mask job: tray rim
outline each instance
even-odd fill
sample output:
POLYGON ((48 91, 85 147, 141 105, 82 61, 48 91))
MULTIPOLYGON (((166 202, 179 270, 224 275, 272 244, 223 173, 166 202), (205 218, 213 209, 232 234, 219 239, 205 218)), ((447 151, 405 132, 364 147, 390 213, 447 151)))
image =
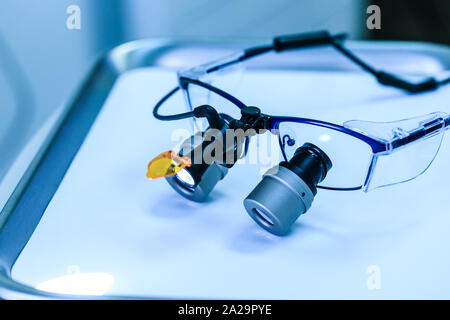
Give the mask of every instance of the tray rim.
MULTIPOLYGON (((33 233, 73 159, 95 120, 116 80, 123 74, 132 70, 151 66, 176 67, 162 63, 159 58, 176 49, 193 47, 205 49, 213 47, 233 51, 253 44, 250 42, 234 41, 226 43, 215 41, 182 40, 174 41, 166 39, 143 39, 122 44, 101 55, 93 64, 89 72, 71 97, 64 106, 63 110, 25 172, 0 212, 0 297, 6 299, 167 299, 162 297, 120 296, 107 295, 103 296, 95 296, 63 294, 42 291, 17 281, 11 278, 11 270, 17 258, 27 243, 33 233), (57 146, 58 139, 63 139, 71 120, 80 116, 77 111, 94 102, 99 104, 87 113, 88 117, 85 129, 74 144, 71 154, 66 157, 66 162, 57 175, 53 189, 48 191, 46 199, 42 199, 41 206, 42 210, 34 210, 34 215, 26 215, 28 207, 21 207, 26 201, 27 196, 33 196, 31 186, 37 179, 57 146), (15 248, 2 253, 9 238, 16 241, 15 248), (21 239, 16 240, 17 235, 15 227, 21 227, 21 239)), ((418 42, 374 41, 348 41, 348 46, 354 50, 389 51, 424 53, 432 56, 440 61, 446 69, 450 71, 450 47, 444 45, 418 42)), ((28 203, 37 199, 30 197, 28 203)))

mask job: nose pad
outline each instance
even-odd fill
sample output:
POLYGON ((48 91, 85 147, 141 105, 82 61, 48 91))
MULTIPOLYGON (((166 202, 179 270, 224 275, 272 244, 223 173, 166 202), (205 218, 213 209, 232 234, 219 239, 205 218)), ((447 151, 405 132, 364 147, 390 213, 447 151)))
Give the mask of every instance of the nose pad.
POLYGON ((282 143, 283 147, 287 145, 287 146, 291 147, 295 145, 296 142, 294 138, 293 140, 288 134, 285 134, 282 138, 282 143))
POLYGON ((285 154, 287 159, 291 159, 293 155, 296 150, 299 146, 300 140, 296 133, 293 129, 291 129, 289 124, 285 124, 283 127, 283 132, 280 132, 281 145, 284 153, 285 154))

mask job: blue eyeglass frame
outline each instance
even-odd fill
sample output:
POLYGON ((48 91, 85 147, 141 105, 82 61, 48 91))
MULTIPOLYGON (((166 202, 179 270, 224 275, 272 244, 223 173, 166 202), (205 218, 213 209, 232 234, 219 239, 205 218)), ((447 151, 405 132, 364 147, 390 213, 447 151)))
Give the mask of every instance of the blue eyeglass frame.
MULTIPOLYGON (((319 120, 299 117, 283 116, 279 116, 263 114, 270 119, 270 130, 278 130, 281 123, 285 122, 289 122, 312 125, 338 131, 358 139, 369 145, 373 154, 380 153, 387 151, 387 146, 383 143, 377 140, 347 128, 341 125, 319 120)), ((247 105, 232 95, 212 85, 196 79, 189 78, 185 76, 179 76, 179 85, 189 99, 188 85, 193 84, 204 88, 211 91, 234 104, 237 108, 241 109, 248 106, 247 105)), ((340 188, 321 186, 317 186, 323 189, 345 191, 351 191, 363 189, 363 185, 360 186, 345 188, 340 188)), ((282 155, 285 161, 288 160, 282 145, 281 136, 278 134, 279 143, 282 155)), ((190 102, 188 107, 192 108, 192 104, 190 102)))
MULTIPOLYGON (((157 110, 164 101, 181 87, 188 101, 189 108, 193 108, 187 88, 189 84, 195 84, 213 92, 235 105, 240 109, 247 107, 244 103, 235 97, 224 91, 207 83, 197 80, 202 76, 219 71, 269 52, 274 52, 278 53, 289 50, 294 50, 303 48, 329 45, 375 78, 381 85, 393 87, 403 90, 412 94, 434 90, 441 86, 450 84, 450 77, 443 80, 437 80, 433 78, 429 78, 417 83, 411 83, 390 73, 375 69, 355 55, 341 43, 347 38, 345 34, 332 35, 326 31, 315 32, 275 37, 272 44, 263 46, 248 48, 227 59, 210 63, 178 73, 179 86, 160 101, 154 109, 154 116, 162 120, 173 120, 193 115, 189 113, 171 116, 162 116, 157 114, 157 110)), ((312 125, 337 131, 358 139, 369 145, 372 151, 372 159, 365 182, 361 186, 350 188, 337 188, 317 186, 324 189, 347 191, 362 189, 367 183, 373 166, 374 156, 401 147, 418 140, 442 128, 442 124, 445 129, 450 128, 450 116, 440 119, 434 119, 424 125, 425 129, 413 133, 407 137, 398 139, 391 146, 376 139, 341 125, 318 120, 299 117, 265 115, 270 121, 270 130, 279 129, 280 123, 287 122, 312 125)), ((278 133, 280 148, 284 159, 287 160, 281 137, 278 133)), ((246 151, 249 146, 246 142, 246 151)))
MULTIPOLYGON (((281 122, 291 122, 300 123, 318 126, 338 131, 350 135, 363 141, 371 147, 373 153, 378 153, 387 151, 386 145, 374 139, 340 125, 324 121, 299 117, 283 116, 279 116, 263 114, 271 119, 271 129, 278 129, 281 122)), ((186 91, 189 83, 204 87, 206 89, 210 90, 215 93, 226 99, 241 109, 248 106, 237 98, 218 88, 207 83, 194 79, 188 78, 182 75, 179 79, 180 87, 186 91)), ((284 159, 287 160, 283 150, 284 159)))

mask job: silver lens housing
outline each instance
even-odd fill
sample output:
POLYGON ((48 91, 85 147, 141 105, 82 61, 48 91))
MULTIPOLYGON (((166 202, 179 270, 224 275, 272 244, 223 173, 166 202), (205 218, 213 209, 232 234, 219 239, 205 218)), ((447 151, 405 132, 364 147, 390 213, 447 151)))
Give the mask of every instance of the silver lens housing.
MULTIPOLYGON (((189 170, 191 170, 190 167, 182 169, 177 175, 167 177, 166 180, 175 191, 184 197, 192 201, 199 202, 205 201, 210 192, 211 192, 217 183, 226 176, 228 170, 225 166, 219 165, 215 162, 212 162, 201 176, 196 179, 194 177, 189 170)), ((198 132, 187 139, 181 144, 179 154, 187 154, 203 143, 202 132, 198 132)), ((195 166, 196 164, 191 165, 195 166)))
POLYGON ((292 226, 301 214, 305 213, 311 206, 314 196, 309 186, 298 176, 290 170, 282 166, 275 166, 267 171, 263 176, 262 180, 244 200, 244 206, 249 215, 254 219, 257 224, 266 230, 276 235, 284 235, 288 233, 292 226))
POLYGON ((228 171, 226 167, 216 164, 214 161, 207 169, 204 173, 199 181, 195 181, 195 185, 190 185, 185 182, 176 175, 166 178, 167 181, 171 186, 174 190, 184 197, 192 201, 199 202, 205 201, 210 192, 211 192, 217 183, 224 178, 228 171))

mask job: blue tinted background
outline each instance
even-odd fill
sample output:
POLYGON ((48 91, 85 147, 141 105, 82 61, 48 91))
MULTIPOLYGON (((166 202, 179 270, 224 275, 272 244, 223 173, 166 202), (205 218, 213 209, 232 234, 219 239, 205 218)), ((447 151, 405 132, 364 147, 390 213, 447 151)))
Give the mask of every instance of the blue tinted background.
POLYGON ((232 39, 269 38, 273 35, 323 29, 349 32, 354 39, 366 36, 365 17, 366 1, 350 0, 336 2, 331 0, 308 1, 261 1, 237 0, 224 1, 140 0, 54 0, 37 1, 26 0, 2 0, 0 4, 0 115, 0 181, 31 136, 56 109, 68 100, 98 56, 107 50, 121 43, 139 38, 160 37, 199 39, 232 39), (67 7, 74 4, 81 8, 81 30, 66 29, 67 7))

